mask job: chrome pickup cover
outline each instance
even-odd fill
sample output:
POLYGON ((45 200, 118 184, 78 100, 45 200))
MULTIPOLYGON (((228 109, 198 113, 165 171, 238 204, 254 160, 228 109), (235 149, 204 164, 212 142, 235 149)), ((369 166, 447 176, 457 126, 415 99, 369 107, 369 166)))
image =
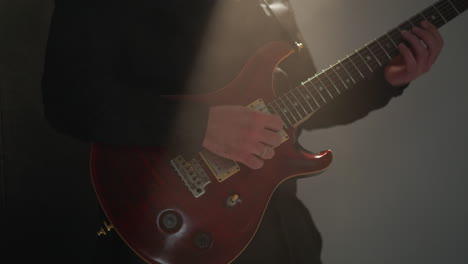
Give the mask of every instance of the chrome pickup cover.
POLYGON ((239 165, 235 161, 221 157, 207 150, 203 150, 200 154, 203 159, 217 180, 221 182, 225 180, 240 170, 239 165))
POLYGON ((189 162, 184 159, 181 155, 180 155, 175 158, 171 160, 171 164, 177 173, 185 184, 189 190, 194 196, 196 199, 205 193, 205 187, 211 182, 208 176, 203 169, 197 160, 193 159, 189 162))

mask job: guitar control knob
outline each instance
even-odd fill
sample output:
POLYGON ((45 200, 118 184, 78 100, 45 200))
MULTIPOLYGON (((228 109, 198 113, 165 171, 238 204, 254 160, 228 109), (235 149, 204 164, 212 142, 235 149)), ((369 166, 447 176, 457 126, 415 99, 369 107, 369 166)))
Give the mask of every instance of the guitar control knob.
POLYGON ((226 201, 226 205, 229 207, 232 207, 238 204, 239 203, 243 202, 242 201, 239 196, 238 194, 234 194, 234 195, 229 196, 226 201))
POLYGON ((159 218, 160 225, 164 231, 172 233, 177 232, 180 228, 182 224, 182 219, 180 215, 177 212, 173 211, 165 211, 159 218))
POLYGON ((206 249, 210 247, 212 243, 212 239, 209 233, 203 232, 199 232, 194 236, 193 241, 196 247, 200 249, 206 249))

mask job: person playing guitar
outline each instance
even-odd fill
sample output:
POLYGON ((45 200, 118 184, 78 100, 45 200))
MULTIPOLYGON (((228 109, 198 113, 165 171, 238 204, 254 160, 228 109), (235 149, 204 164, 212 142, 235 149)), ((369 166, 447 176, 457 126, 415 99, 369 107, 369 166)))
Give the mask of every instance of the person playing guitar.
MULTIPOLYGON (((316 71, 311 57, 296 24, 291 4, 288 0, 259 1, 255 0, 198 1, 101 0, 93 1, 73 0, 57 1, 51 25, 42 85, 46 118, 57 131, 97 145, 112 148, 166 148, 171 159, 181 152, 185 158, 196 157, 201 148, 220 157, 235 161, 243 171, 255 171, 263 175, 273 173, 267 167, 270 161, 274 164, 285 138, 281 131, 300 119, 307 109, 298 114, 283 112, 282 105, 266 113, 220 96, 222 104, 204 104, 197 100, 177 101, 165 96, 187 94, 198 95, 226 87, 229 83, 242 85, 251 68, 262 69, 268 55, 281 57, 277 64, 273 63, 273 89, 276 97, 285 94, 316 71), (277 42, 288 43, 295 53, 284 59, 273 51, 286 46, 277 42)), ((314 111, 313 118, 294 127, 311 129, 351 123, 384 106, 394 97, 400 95, 408 84, 430 70, 443 48, 443 39, 433 23, 424 19, 409 30, 401 31, 402 42, 397 44, 398 54, 391 57, 382 69, 364 78, 356 88, 340 95, 334 102, 314 111)), ((321 236, 307 210, 296 196, 296 180, 288 180, 281 184, 270 197, 259 227, 253 227, 254 236, 247 239, 248 245, 238 245, 239 250, 222 260, 202 263, 259 263, 321 263, 321 236)), ((153 259, 126 234, 124 225, 103 214, 99 224, 104 220, 108 229, 99 233, 96 263, 200 263, 202 258, 190 257, 186 261, 175 260, 182 254, 162 254, 153 259), (119 234, 111 230, 114 225, 119 234)), ((159 225, 169 233, 185 224, 178 214, 162 214, 159 225)), ((200 233, 191 240, 199 248, 213 247, 219 239, 213 239, 214 234, 200 233)), ((241 201, 236 193, 226 201, 236 203, 241 201)), ((301 100, 311 108, 313 100, 306 95, 307 100, 301 100)), ((205 191, 207 196, 214 183, 212 178, 205 191)), ((117 178, 109 178, 109 185, 122 181, 117 178)), ((329 99, 319 91, 316 95, 325 101, 329 99)), ((341 78, 340 85, 346 86, 346 80, 341 78)), ((227 97, 243 96, 234 92, 227 97)), ((96 180, 95 187, 100 190, 100 183, 96 180)), ((171 163, 177 169, 177 160, 171 163)), ((195 194, 195 200, 204 198, 195 194)), ((106 213, 116 215, 104 208, 106 213)), ((170 247, 168 240, 163 245, 170 247)), ((117 207, 118 200, 111 207, 117 207)), ((253 84, 248 91, 255 89, 253 84)))

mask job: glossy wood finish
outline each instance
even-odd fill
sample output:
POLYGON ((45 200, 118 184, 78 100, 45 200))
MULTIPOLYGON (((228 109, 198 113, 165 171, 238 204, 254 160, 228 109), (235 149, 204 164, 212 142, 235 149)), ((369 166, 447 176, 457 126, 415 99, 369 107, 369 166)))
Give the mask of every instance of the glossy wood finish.
MULTIPOLYGON (((327 151, 319 155, 314 155, 296 147, 294 129, 290 128, 287 133, 292 137, 276 149, 276 154, 273 160, 266 161, 264 167, 259 170, 253 170, 241 165, 241 171, 219 184, 210 173, 211 182, 206 189, 206 194, 195 199, 168 162, 173 158, 166 149, 148 148, 121 148, 96 144, 92 146, 91 161, 91 173, 95 191, 106 214, 120 235, 131 248, 146 261, 150 263, 200 263, 211 264, 228 263, 237 257, 248 244, 256 231, 272 194, 279 184, 291 177, 320 172, 329 166, 332 160, 331 152, 327 151), (158 217, 169 209, 181 214, 183 222, 178 232, 168 233, 161 228, 158 217), (194 243, 194 236, 200 232, 208 232, 213 240, 208 249, 198 249, 194 243), (226 206, 226 201, 232 194, 239 194, 241 202, 233 207, 226 206)), ((274 42, 263 47, 251 58, 237 78, 224 88, 206 95, 188 98, 203 101, 211 105, 235 104, 246 105, 259 98, 267 102, 275 98, 272 86, 272 73, 277 64, 292 52, 291 46, 282 42, 274 42)))

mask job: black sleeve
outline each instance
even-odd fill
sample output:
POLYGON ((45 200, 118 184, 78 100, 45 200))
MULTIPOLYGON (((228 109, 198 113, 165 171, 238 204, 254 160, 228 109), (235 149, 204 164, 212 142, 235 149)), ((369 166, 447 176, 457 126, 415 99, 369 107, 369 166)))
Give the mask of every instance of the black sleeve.
MULTIPOLYGON (((175 63, 166 49, 165 43, 157 34, 157 30, 151 31, 151 25, 138 24, 138 14, 130 12, 125 5, 119 4, 104 6, 90 3, 85 4, 56 4, 51 24, 42 83, 45 117, 56 130, 80 139, 96 143, 132 146, 157 146, 171 144, 186 145, 188 149, 201 145, 205 132, 208 115, 208 107, 194 103, 185 104, 162 98, 162 94, 178 94, 183 92, 187 73, 172 67, 175 63), (146 65, 152 59, 158 66, 146 65), (140 46, 146 45, 149 49, 140 50, 140 46), (151 54, 143 54, 152 48, 151 54), (148 44, 145 38, 151 38, 148 44)), ((189 64, 186 60, 177 62, 189 64)), ((179 67, 186 70, 190 67, 179 67)))

